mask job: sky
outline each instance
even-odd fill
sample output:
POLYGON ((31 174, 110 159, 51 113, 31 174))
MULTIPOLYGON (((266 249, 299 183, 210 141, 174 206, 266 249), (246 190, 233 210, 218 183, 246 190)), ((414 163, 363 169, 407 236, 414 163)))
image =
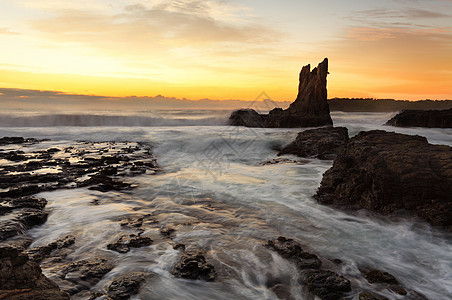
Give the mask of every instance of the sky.
POLYGON ((297 94, 298 74, 302 66, 308 64, 314 67, 325 57, 329 57, 328 97, 363 97, 417 100, 422 99, 452 99, 452 0, 362 0, 358 1, 344 0, 295 1, 237 0, 76 0, 0 0, 0 88, 23 89, 115 97, 152 97, 159 96, 194 99, 227 99, 254 100, 264 93, 276 101, 294 100, 297 94))

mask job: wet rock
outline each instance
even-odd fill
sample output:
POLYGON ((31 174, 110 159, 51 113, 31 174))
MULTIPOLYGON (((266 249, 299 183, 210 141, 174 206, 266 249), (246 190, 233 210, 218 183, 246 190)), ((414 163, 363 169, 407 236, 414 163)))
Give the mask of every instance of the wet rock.
POLYGON ((369 291, 366 291, 359 294, 359 300, 388 300, 388 298, 384 297, 384 296, 373 293, 369 291))
POLYGON ((144 144, 136 143, 125 154, 118 150, 114 151, 110 149, 114 143, 101 143, 75 142, 73 146, 62 149, 54 148, 25 153, 21 149, 7 152, 0 152, 0 156, 13 160, 26 162, 19 165, 0 165, 0 189, 6 190, 0 192, 0 197, 19 197, 36 194, 40 192, 64 188, 87 187, 104 192, 115 190, 124 190, 133 188, 134 186, 116 178, 122 176, 133 176, 145 173, 154 175, 159 169, 155 158, 151 152, 151 146, 144 144), (84 175, 91 176, 88 180, 82 179, 84 175))
POLYGON ((329 107, 327 101, 327 91, 326 86, 328 71, 328 60, 326 57, 318 66, 311 71, 309 65, 304 66, 301 71, 299 77, 299 81, 298 94, 296 100, 292 103, 288 109, 275 108, 267 114, 259 114, 255 111, 250 109, 245 109, 234 111, 229 118, 229 124, 236 126, 259 127, 287 128, 296 127, 315 127, 329 125, 333 124, 330 115, 329 107))
POLYGON ((266 161, 259 163, 262 165, 270 165, 282 163, 296 164, 300 164, 298 165, 309 163, 309 160, 297 160, 285 158, 279 157, 270 160, 266 160, 266 161))
POLYGON ((96 258, 81 260, 65 265, 62 268, 58 273, 61 279, 67 281, 74 283, 74 285, 66 290, 71 295, 76 293, 82 290, 88 289, 93 286, 106 274, 112 269, 113 269, 113 265, 109 261, 105 259, 96 257, 96 258))
POLYGON ((186 247, 184 244, 177 244, 173 246, 174 251, 175 250, 178 250, 185 251, 186 247))
POLYGON ((370 269, 372 270, 361 270, 361 272, 366 279, 369 283, 381 283, 394 284, 398 284, 398 282, 394 276, 386 272, 374 269, 370 269))
POLYGON ((44 207, 47 203, 46 199, 30 197, 22 197, 17 199, 9 198, 2 198, 0 204, 0 215, 4 215, 0 223, 0 241, 1 241, 19 234, 33 226, 43 224, 47 219, 48 213, 44 211, 44 207))
POLYGON ((363 208, 385 214, 394 214, 404 210, 416 215, 433 225, 441 227, 448 230, 452 229, 452 169, 452 148, 448 146, 428 144, 426 137, 413 136, 377 130, 360 133, 351 139, 345 149, 334 161, 333 167, 328 170, 324 175, 320 186, 315 197, 319 202, 349 208, 363 208))
POLYGON ((196 280, 213 281, 215 278, 215 273, 214 266, 206 262, 204 253, 198 252, 194 252, 192 253, 183 253, 178 264, 175 267, 173 271, 173 275, 177 277, 196 280))
POLYGON ((137 248, 140 247, 151 245, 153 241, 148 237, 139 236, 134 234, 129 234, 131 235, 125 235, 120 237, 115 243, 109 244, 107 245, 107 249, 116 251, 120 253, 125 253, 129 252, 131 247, 137 248))
POLYGON ((38 264, 29 260, 28 256, 19 249, 8 246, 0 246, 0 297, 5 297, 2 299, 69 299, 69 296, 65 293, 60 291, 59 287, 52 281, 43 275, 41 269, 38 264), (49 296, 53 298, 45 298, 49 296))
POLYGON ((22 208, 27 208, 42 209, 46 206, 47 202, 44 198, 26 197, 21 197, 19 198, 6 198, 0 199, 0 215, 2 215, 7 212, 9 212, 15 209, 22 208))
MULTIPOLYGON (((369 283, 377 285, 381 288, 386 289, 401 296, 405 296, 400 299, 413 299, 426 300, 427 298, 423 295, 413 290, 408 290, 403 287, 399 282, 393 275, 387 272, 375 269, 360 269, 360 271, 364 277, 369 283)), ((379 297, 374 299, 380 299, 379 297)), ((373 299, 372 297, 368 299, 373 299)))
POLYGON ((102 174, 98 174, 83 182, 78 185, 82 187, 85 186, 90 186, 89 189, 103 192, 123 190, 131 189, 132 185, 129 183, 124 182, 107 176, 102 174))
POLYGON ((277 239, 268 241, 266 246, 271 249, 274 250, 284 258, 294 260, 300 269, 317 269, 321 267, 322 263, 316 255, 303 251, 300 244, 293 240, 281 236, 277 239))
POLYGON ((440 128, 452 128, 452 107, 451 109, 441 110, 405 110, 399 113, 388 121, 386 125, 401 127, 417 127, 440 128))
POLYGON ((22 137, 2 137, 4 138, 0 138, 0 146, 15 144, 32 143, 38 142, 38 140, 31 138, 26 139, 22 137))
POLYGON ((17 150, 18 151, 0 152, 0 158, 16 162, 21 161, 27 160, 27 157, 25 156, 23 151, 17 150))
POLYGON ((346 145, 348 141, 348 130, 344 127, 325 127, 304 131, 299 133, 295 141, 284 147, 277 155, 292 154, 302 157, 316 157, 320 159, 334 159, 337 155, 346 145))
POLYGON ((84 290, 85 291, 81 291, 71 296, 71 300, 111 300, 111 298, 105 294, 101 292, 90 291, 84 290))
POLYGON ((111 299, 116 300, 124 300, 128 299, 133 295, 138 294, 140 287, 151 274, 148 274, 140 272, 134 272, 130 273, 126 273, 115 279, 113 281, 108 288, 108 295, 111 299))
POLYGON ((0 290, 0 299, 17 300, 31 300, 29 299, 38 300, 50 300, 48 299, 57 300, 69 300, 70 298, 68 294, 59 290, 54 289, 44 290, 22 289, 16 289, 14 290, 0 290))
POLYGON ((351 291, 351 285, 349 280, 331 271, 325 270, 310 270, 304 275, 306 276, 305 281, 309 291, 320 297, 321 299, 328 300, 333 300, 340 299, 347 294, 346 293, 351 291))
POLYGON ((51 256, 52 252, 56 250, 65 248, 70 246, 74 244, 75 242, 75 237, 68 235, 63 238, 59 239, 44 246, 36 247, 28 250, 27 253, 29 255, 30 259, 34 261, 39 262, 51 256))
POLYGON ((173 232, 175 232, 175 229, 171 228, 161 228, 160 230, 160 234, 165 237, 170 237, 173 232))

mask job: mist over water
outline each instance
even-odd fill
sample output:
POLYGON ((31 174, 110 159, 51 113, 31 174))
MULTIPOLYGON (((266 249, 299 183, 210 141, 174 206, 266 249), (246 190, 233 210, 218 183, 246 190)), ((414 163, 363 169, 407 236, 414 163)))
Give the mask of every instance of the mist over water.
MULTIPOLYGON (((19 136, 51 139, 50 144, 56 146, 68 146, 73 140, 102 141, 136 141, 149 142, 163 171, 157 175, 135 177, 130 180, 138 185, 137 190, 103 193, 86 189, 62 190, 38 194, 48 200, 49 217, 46 223, 29 231, 35 240, 32 246, 44 245, 66 234, 73 234, 76 238, 75 250, 68 258, 74 260, 95 256, 108 257, 117 266, 97 284, 96 289, 104 289, 116 275, 131 271, 152 271, 160 275, 157 280, 145 286, 137 297, 141 299, 278 299, 268 283, 278 279, 287 286, 295 299, 306 299, 306 291, 299 283, 295 266, 264 247, 262 243, 281 235, 298 240, 305 249, 326 258, 339 258, 345 263, 330 268, 349 278, 355 291, 374 288, 359 275, 358 267, 367 266, 387 271, 397 277, 402 284, 423 294, 430 299, 448 299, 452 293, 452 240, 450 235, 438 231, 419 221, 387 218, 363 211, 345 213, 317 203, 312 197, 319 185, 324 172, 332 165, 332 161, 292 158, 299 163, 260 164, 276 157, 276 149, 293 140, 301 129, 269 129, 234 127, 225 126, 229 111, 171 111, 67 115, 63 114, 21 113, 0 116, 0 136, 19 136), (133 249, 124 255, 107 249, 106 245, 124 233, 117 220, 137 213, 150 214, 159 221, 159 226, 177 229, 172 240, 162 238, 158 227, 149 229, 145 233, 155 241, 151 246, 133 249), (180 253, 171 247, 176 243, 183 243, 190 249, 207 250, 207 259, 214 265, 219 277, 215 282, 193 281, 173 278, 171 271, 180 253), (99 205, 91 204, 97 199, 99 205)), ((335 126, 347 126, 351 137, 363 130, 379 129, 426 136, 431 143, 452 145, 452 129, 397 128, 382 125, 394 114, 380 113, 350 113, 334 112, 332 116, 335 126)), ((43 272, 51 278, 56 276, 53 266, 43 264, 43 272)), ((397 298, 395 293, 381 292, 391 299, 397 298)))

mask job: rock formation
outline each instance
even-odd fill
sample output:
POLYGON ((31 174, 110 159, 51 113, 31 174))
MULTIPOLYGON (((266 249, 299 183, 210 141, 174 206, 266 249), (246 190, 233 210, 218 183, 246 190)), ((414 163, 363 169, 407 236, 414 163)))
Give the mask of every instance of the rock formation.
POLYGON ((315 198, 323 204, 334 204, 351 208, 364 208, 384 214, 393 214, 400 210, 410 211, 434 226, 439 226, 448 230, 452 230, 452 148, 444 145, 433 145, 428 143, 425 137, 407 135, 377 130, 360 133, 351 139, 345 148, 334 161, 333 167, 325 173, 315 198))
POLYGON ((388 121, 386 125, 401 127, 419 127, 442 128, 452 128, 452 107, 451 109, 441 110, 405 110, 401 112, 388 121))
POLYGON ((347 127, 324 127, 323 128, 319 128, 307 130, 300 132, 295 140, 283 148, 278 154, 278 156, 286 154, 293 154, 302 157, 316 157, 320 159, 334 159, 341 150, 346 146, 349 139, 347 127))
POLYGON ((59 289, 56 283, 55 283, 43 275, 41 269, 37 263, 30 261, 28 256, 20 249, 10 246, 0 246, 0 299, 69 299, 69 295, 59 289))
POLYGON ((288 109, 275 108, 267 114, 259 114, 255 111, 251 109, 242 109, 233 112, 229 119, 229 124, 235 126, 258 127, 284 128, 305 127, 315 127, 319 126, 332 125, 332 121, 327 100, 326 78, 328 73, 328 60, 326 57, 318 66, 311 71, 309 65, 304 66, 301 71, 299 77, 299 81, 298 94, 296 100, 292 103, 288 109))

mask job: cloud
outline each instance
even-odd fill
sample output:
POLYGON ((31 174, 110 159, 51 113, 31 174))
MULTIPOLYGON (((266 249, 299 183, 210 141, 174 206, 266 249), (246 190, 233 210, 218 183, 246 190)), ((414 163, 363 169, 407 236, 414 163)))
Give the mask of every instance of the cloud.
POLYGON ((226 22, 217 12, 218 6, 213 5, 211 1, 170 1, 159 3, 151 7, 140 4, 129 5, 123 8, 120 13, 112 14, 105 14, 80 10, 60 10, 57 15, 51 18, 36 20, 32 23, 34 29, 44 34, 49 38, 60 43, 69 42, 82 43, 89 46, 110 51, 147 55, 164 52, 170 49, 186 45, 207 46, 224 44, 235 45, 251 45, 270 42, 278 39, 279 34, 271 29, 248 21, 236 22, 226 22))
POLYGON ((393 18, 398 19, 402 18, 414 20, 415 19, 443 18, 450 18, 452 15, 437 11, 433 11, 424 9, 412 8, 406 8, 398 10, 383 8, 375 9, 356 11, 352 13, 352 16, 356 18, 389 19, 393 18))
POLYGON ((8 28, 4 27, 0 27, 0 34, 9 35, 19 35, 21 34, 13 31, 12 31, 8 28))
POLYGON ((421 9, 409 8, 404 11, 406 17, 413 19, 417 19, 436 18, 450 18, 452 17, 450 14, 446 14, 442 12, 425 10, 421 9))
POLYGON ((434 28, 426 29, 392 28, 382 28, 360 27, 356 27, 350 28, 348 30, 347 38, 365 41, 378 41, 383 39, 404 38, 408 36, 428 36, 425 40, 430 40, 434 38, 439 38, 449 40, 452 38, 452 27, 434 28))

